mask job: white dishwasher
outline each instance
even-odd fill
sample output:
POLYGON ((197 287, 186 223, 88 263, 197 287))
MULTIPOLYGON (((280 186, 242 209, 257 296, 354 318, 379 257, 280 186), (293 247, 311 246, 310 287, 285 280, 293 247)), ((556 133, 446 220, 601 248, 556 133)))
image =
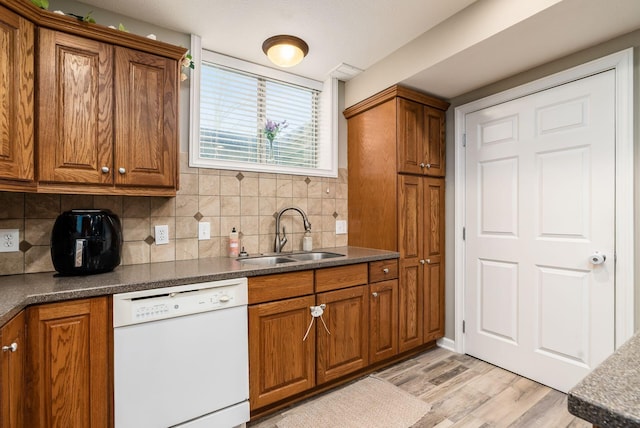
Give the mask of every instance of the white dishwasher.
POLYGON ((247 279, 241 278, 117 294, 113 296, 114 348, 114 408, 116 428, 163 428, 176 426, 192 428, 217 427, 224 428, 242 426, 249 418, 247 279))

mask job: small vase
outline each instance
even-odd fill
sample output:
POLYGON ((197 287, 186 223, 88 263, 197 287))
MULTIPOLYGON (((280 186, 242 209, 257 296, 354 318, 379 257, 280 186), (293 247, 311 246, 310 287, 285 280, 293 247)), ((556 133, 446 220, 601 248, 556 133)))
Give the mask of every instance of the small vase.
POLYGON ((273 139, 268 139, 269 143, 267 150, 267 163, 275 163, 274 149, 273 146, 273 139))

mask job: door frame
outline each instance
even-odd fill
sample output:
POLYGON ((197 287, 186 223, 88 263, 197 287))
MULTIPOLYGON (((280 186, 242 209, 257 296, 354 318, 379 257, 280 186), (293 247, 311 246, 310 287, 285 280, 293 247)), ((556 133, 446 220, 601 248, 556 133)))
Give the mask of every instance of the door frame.
POLYGON ((615 184, 615 341, 615 348, 619 347, 633 335, 635 319, 634 228, 634 178, 633 47, 502 92, 463 105, 455 108, 455 219, 454 223, 455 261, 455 333, 454 348, 456 352, 465 353, 463 326, 465 305, 464 296, 467 281, 465 277, 466 249, 463 232, 465 226, 466 194, 465 186, 466 174, 465 133, 465 119, 467 114, 548 89, 608 70, 615 70, 616 93, 615 108, 616 121, 615 126, 616 139, 615 144, 615 184))

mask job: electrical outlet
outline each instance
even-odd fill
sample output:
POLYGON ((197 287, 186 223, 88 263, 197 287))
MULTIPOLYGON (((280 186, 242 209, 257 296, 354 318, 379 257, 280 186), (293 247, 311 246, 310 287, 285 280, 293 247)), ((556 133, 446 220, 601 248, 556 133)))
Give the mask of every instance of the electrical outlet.
POLYGON ((336 234, 346 234, 347 232, 347 221, 345 220, 336 220, 336 234))
POLYGON ((155 244, 158 245, 168 244, 169 242, 169 232, 168 225, 156 225, 155 228, 155 244))
POLYGON ((198 239, 201 240, 209 240, 210 238, 210 222, 199 222, 198 225, 198 239))
POLYGON ((19 229, 0 229, 0 252, 15 252, 19 251, 19 229))

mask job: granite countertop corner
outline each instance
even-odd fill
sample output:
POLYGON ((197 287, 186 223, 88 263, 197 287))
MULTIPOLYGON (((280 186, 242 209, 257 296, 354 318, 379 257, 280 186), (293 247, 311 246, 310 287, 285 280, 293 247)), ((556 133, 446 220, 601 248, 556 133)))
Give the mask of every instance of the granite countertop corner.
POLYGON ((568 408, 570 413, 602 428, 608 427, 619 428, 640 427, 640 332, 636 334, 624 344, 586 377, 568 393, 568 408))

